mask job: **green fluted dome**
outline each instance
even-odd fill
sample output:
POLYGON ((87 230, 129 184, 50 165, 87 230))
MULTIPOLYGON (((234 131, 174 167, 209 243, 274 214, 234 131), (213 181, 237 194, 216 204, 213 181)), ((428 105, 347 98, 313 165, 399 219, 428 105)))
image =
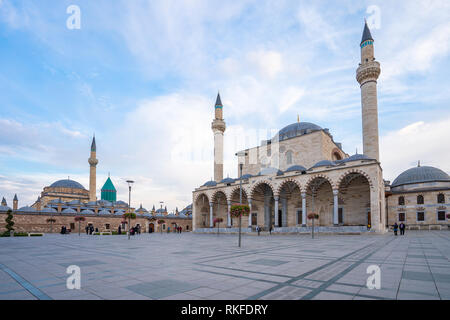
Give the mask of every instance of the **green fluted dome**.
POLYGON ((117 192, 109 176, 108 178, 103 186, 101 190, 101 200, 106 200, 111 202, 115 202, 116 200, 116 196, 117 192))

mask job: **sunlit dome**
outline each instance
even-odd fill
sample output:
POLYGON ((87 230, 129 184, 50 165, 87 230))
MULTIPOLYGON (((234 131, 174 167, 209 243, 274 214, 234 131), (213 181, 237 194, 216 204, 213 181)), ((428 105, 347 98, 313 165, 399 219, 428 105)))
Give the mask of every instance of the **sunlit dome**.
POLYGON ((50 185, 50 187, 68 188, 79 189, 85 190, 85 188, 79 183, 73 180, 67 179, 63 180, 61 180, 57 181, 50 185))

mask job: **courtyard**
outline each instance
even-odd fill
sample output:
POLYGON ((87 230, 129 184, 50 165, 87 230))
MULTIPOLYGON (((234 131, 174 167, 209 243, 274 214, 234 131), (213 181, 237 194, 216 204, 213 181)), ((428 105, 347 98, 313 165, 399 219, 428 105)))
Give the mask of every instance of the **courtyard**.
POLYGON ((43 237, 0 238, 0 300, 68 300, 128 299, 137 300, 149 299, 190 300, 230 300, 281 299, 285 300, 308 299, 340 299, 344 300, 375 299, 450 299, 450 231, 409 231, 405 236, 381 235, 317 235, 314 240, 308 235, 243 235, 241 248, 237 247, 237 235, 184 233, 180 234, 141 234, 128 240, 126 236, 101 236, 48 234, 43 237), (366 272, 369 265, 378 265, 381 270, 381 289, 368 289, 365 284, 369 276, 366 272), (81 289, 67 290, 66 281, 70 275, 65 270, 72 265, 79 266, 81 271, 81 289))

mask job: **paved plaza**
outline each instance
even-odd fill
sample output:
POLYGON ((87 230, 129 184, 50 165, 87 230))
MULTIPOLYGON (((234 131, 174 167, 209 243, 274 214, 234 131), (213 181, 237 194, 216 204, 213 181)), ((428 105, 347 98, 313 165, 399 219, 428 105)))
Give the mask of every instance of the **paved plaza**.
POLYGON ((128 241, 126 236, 48 235, 41 237, 17 238, 0 238, 0 299, 185 299, 190 300, 213 299, 217 300, 278 299, 450 299, 450 231, 410 231, 404 237, 389 235, 319 235, 314 240, 308 235, 285 235, 243 236, 241 249, 237 247, 237 235, 222 235, 185 233, 181 234, 143 234, 128 241), (81 269, 81 290, 68 290, 66 284, 67 276, 66 267, 77 264, 81 269), (368 276, 366 270, 369 265, 378 265, 381 269, 381 289, 367 289, 366 284, 368 276))

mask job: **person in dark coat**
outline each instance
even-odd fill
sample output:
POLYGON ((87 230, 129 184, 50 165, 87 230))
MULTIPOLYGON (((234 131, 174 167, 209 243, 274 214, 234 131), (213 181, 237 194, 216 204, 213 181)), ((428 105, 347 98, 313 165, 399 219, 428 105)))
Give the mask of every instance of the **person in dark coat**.
POLYGON ((119 224, 118 230, 118 234, 121 235, 121 227, 119 224))
POLYGON ((393 226, 393 228, 395 236, 397 236, 398 229, 398 225, 396 222, 393 226))
POLYGON ((89 233, 89 226, 87 226, 85 227, 86 235, 90 234, 89 233))
POLYGON ((400 235, 404 235, 405 233, 405 227, 406 227, 404 223, 402 221, 401 224, 399 226, 400 231, 400 235))
POLYGON ((258 225, 257 228, 258 236, 260 236, 261 229, 258 225))

